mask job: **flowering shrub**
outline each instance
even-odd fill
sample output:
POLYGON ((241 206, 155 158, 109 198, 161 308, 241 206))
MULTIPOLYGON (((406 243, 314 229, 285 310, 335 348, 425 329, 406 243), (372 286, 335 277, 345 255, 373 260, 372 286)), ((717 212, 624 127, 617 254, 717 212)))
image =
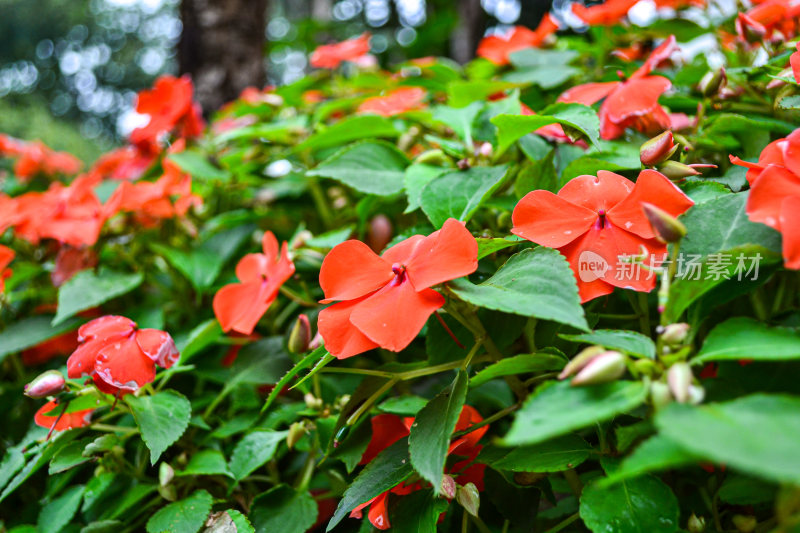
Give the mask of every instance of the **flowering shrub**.
POLYGON ((138 96, 137 110, 150 118, 121 146, 88 167, 37 142, 0 137, 0 343, 3 455, 0 465, 0 531, 276 532, 337 531, 609 532, 796 531, 800 525, 800 300, 800 102, 797 4, 765 0, 736 14, 675 0, 647 4, 665 17, 641 28, 630 21, 636 0, 612 0, 548 15, 535 30, 519 27, 486 37, 468 66, 429 56, 381 70, 365 34, 343 43, 323 45, 309 56, 313 74, 284 87, 251 88, 206 120, 193 100, 191 79, 166 76, 138 96), (574 35, 559 26, 565 16, 588 31, 574 35))

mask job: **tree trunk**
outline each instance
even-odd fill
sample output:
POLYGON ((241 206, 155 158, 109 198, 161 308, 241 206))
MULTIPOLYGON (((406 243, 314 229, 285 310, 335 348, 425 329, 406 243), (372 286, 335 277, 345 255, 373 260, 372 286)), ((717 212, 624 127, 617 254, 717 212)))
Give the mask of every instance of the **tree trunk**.
POLYGON ((181 0, 180 11, 183 29, 178 47, 179 67, 182 74, 187 73, 191 75, 196 87, 196 96, 206 115, 218 109, 223 104, 236 98, 243 89, 249 86, 263 87, 265 80, 264 55, 266 14, 268 0, 181 0))
POLYGON ((475 52, 485 29, 485 14, 481 4, 480 0, 459 0, 457 9, 459 18, 458 25, 452 33, 450 41, 450 54, 453 59, 462 64, 467 62, 475 57, 475 52))

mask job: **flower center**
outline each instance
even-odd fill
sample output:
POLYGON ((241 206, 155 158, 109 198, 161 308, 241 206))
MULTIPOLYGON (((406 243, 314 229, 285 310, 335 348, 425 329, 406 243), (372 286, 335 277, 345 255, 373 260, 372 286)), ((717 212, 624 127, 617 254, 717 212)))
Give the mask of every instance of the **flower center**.
POLYGON ((392 270, 395 275, 395 279, 392 281, 397 284, 405 280, 406 273, 406 267, 400 263, 394 263, 392 266, 392 270))
POLYGON ((601 209, 597 213, 599 218, 595 224, 595 229, 602 229, 607 228, 609 224, 606 218, 606 214, 605 210, 601 209))

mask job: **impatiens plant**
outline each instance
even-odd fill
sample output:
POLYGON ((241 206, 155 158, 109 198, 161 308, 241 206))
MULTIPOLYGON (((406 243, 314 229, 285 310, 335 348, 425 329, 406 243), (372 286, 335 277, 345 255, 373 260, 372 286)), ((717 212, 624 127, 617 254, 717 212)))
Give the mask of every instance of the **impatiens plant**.
POLYGON ((794 532, 800 526, 800 106, 797 2, 766 0, 735 11, 693 0, 611 0, 596 5, 560 4, 535 28, 515 27, 488 34, 467 66, 430 56, 391 66, 378 61, 380 39, 365 34, 340 43, 323 43, 309 55, 310 75, 282 87, 251 87, 219 110, 199 110, 190 77, 163 76, 134 103, 145 122, 120 146, 88 165, 37 142, 0 136, 0 422, 0 532, 342 532, 605 533, 794 532))

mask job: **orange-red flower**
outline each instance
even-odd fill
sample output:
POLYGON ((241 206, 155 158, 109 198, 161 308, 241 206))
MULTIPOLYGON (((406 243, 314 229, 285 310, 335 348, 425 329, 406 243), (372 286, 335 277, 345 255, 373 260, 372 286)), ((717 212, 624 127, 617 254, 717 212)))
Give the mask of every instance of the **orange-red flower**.
POLYGON ((659 96, 671 87, 671 83, 667 78, 659 76, 650 76, 651 71, 660 63, 669 57, 676 48, 675 36, 671 36, 656 48, 640 68, 626 81, 591 83, 576 86, 566 91, 558 98, 559 102, 577 103, 591 105, 604 98, 599 113, 601 124, 601 138, 606 139, 614 139, 623 135, 625 128, 632 127, 646 134, 657 134, 671 126, 670 115, 658 103, 659 96))
POLYGON ((535 31, 529 29, 523 26, 515 26, 502 35, 491 35, 482 39, 477 49, 477 55, 487 59, 497 65, 505 65, 509 63, 509 56, 514 52, 527 48, 540 46, 546 37, 558 30, 558 25, 550 15, 546 14, 535 31))
POLYGON ((13 272, 6 268, 15 257, 15 252, 6 246, 0 245, 0 294, 4 292, 5 288, 5 281, 13 272))
POLYGON ((61 409, 66 409, 63 407, 59 407, 57 401, 53 400, 48 402, 38 409, 34 417, 34 422, 39 426, 54 431, 61 431, 88 426, 90 423, 91 416, 93 409, 82 410, 62 413, 61 409))
POLYGON ((295 271, 295 267, 289 255, 287 242, 283 242, 279 256, 278 241, 272 232, 266 231, 262 240, 263 253, 253 253, 245 255, 236 266, 236 275, 240 282, 224 286, 216 293, 213 302, 213 310, 224 332, 232 331, 250 336, 258 321, 264 314, 275 299, 282 284, 292 276, 295 271))
POLYGON ((394 351, 402 351, 415 338, 432 313, 444 305, 444 297, 429 287, 475 272, 477 265, 477 242, 461 222, 449 218, 441 229, 428 236, 415 235, 393 246, 378 257, 365 243, 351 239, 334 247, 323 261, 320 273, 320 283, 325 295, 324 303, 339 301, 319 313, 318 328, 328 351, 339 359, 345 358, 379 347, 394 351))
POLYGON ((384 95, 371 97, 363 101, 358 108, 358 113, 370 113, 379 115, 389 117, 410 111, 421 109, 425 107, 424 100, 426 96, 426 91, 418 87, 404 87, 393 90, 384 95))
MULTIPOLYGON (((483 484, 484 464, 472 464, 483 447, 477 443, 490 428, 487 424, 452 441, 448 450, 448 455, 463 457, 447 469, 448 474, 452 476, 455 482, 461 485, 472 483, 480 490, 484 488, 483 484)), ((402 418, 391 414, 382 414, 371 418, 371 424, 373 433, 369 444, 361 459, 359 464, 365 464, 369 462, 382 451, 399 440, 408 436, 414 421, 413 417, 402 418)), ((369 507, 368 518, 375 528, 385 530, 391 527, 387 506, 389 494, 405 495, 423 488, 421 481, 411 484, 403 483, 356 507, 349 515, 354 518, 361 518, 363 509, 369 507)), ((464 405, 455 428, 455 432, 461 432, 482 421, 481 415, 472 406, 464 405)))
POLYGON ((369 33, 365 33, 358 37, 333 44, 319 46, 312 53, 310 59, 311 67, 319 68, 336 69, 343 61, 354 62, 359 60, 369 53, 370 47, 369 42, 371 37, 369 33))
POLYGON ((59 287, 80 271, 95 267, 97 263, 97 256, 91 248, 77 248, 67 245, 62 245, 59 249, 55 261, 55 267, 51 274, 51 280, 55 287, 59 287))
POLYGON ((575 1, 571 6, 572 12, 588 25, 593 26, 601 25, 608 26, 617 24, 639 0, 609 0, 603 3, 594 5, 587 7, 581 3, 575 1))
POLYGON ((53 176, 57 174, 72 175, 78 172, 82 166, 80 160, 68 153, 55 151, 50 148, 40 141, 27 142, 0 134, 0 155, 17 158, 13 170, 15 175, 24 182, 38 174, 53 176))
POLYGON ((159 152, 159 147, 153 143, 143 143, 136 145, 130 145, 116 149, 100 157, 93 166, 90 172, 97 174, 104 178, 134 181, 141 177, 154 162, 159 152))
POLYGON ((130 134, 130 141, 135 144, 157 142, 164 133, 174 132, 178 137, 189 138, 200 135, 204 127, 204 123, 199 105, 192 100, 193 86, 191 79, 185 75, 179 78, 165 74, 157 79, 152 89, 141 91, 138 96, 136 108, 137 113, 149 115, 149 121, 147 125, 136 129, 130 134))
POLYGON ((796 46, 797 51, 793 53, 790 57, 790 64, 796 82, 800 83, 800 42, 798 42, 796 46))
POLYGON ((108 315, 93 320, 83 325, 78 331, 79 346, 67 360, 68 377, 75 379, 85 376, 90 376, 99 390, 109 394, 122 395, 134 392, 154 379, 157 365, 163 368, 169 368, 178 360, 179 354, 170 335, 164 331, 153 329, 138 329, 136 323, 126 317, 108 315))
POLYGON ((751 220, 765 224, 782 233, 782 250, 786 267, 792 269, 800 269, 800 128, 784 139, 780 139, 771 143, 764 148, 756 164, 745 162, 731 155, 731 161, 736 164, 748 167, 747 178, 751 185, 746 211, 751 220))
POLYGON ((798 30, 798 19, 800 15, 800 3, 795 0, 767 0, 758 4, 746 12, 737 14, 736 29, 739 39, 746 42, 751 41, 759 43, 764 39, 770 40, 774 38, 778 40, 790 39, 796 35, 798 30))
MULTIPOLYGON (((542 190, 532 191, 520 200, 512 214, 512 233, 539 244, 557 249, 565 256, 575 274, 582 303, 609 293, 616 287, 648 292, 655 286, 655 274, 644 269, 624 269, 623 258, 641 255, 645 250, 653 259, 653 265, 658 267, 666 254, 666 245, 658 241, 642 209, 642 202, 652 203, 673 216, 678 216, 692 206, 693 202, 665 176, 653 170, 643 170, 635 184, 624 177, 608 171, 599 171, 597 176, 582 175, 571 180, 556 194, 542 190)), ((650 265, 649 256, 646 265, 650 265)))
POLYGON ((50 238, 75 247, 90 246, 96 242, 105 219, 102 206, 94 191, 100 180, 99 176, 86 175, 76 178, 68 187, 58 182, 52 183, 46 192, 29 192, 13 199, 14 207, 13 224, 16 235, 36 245, 41 239, 50 238))
POLYGON ((54 337, 35 346, 21 352, 22 361, 25 366, 34 366, 42 364, 56 357, 70 355, 78 346, 76 331, 73 330, 54 337))

